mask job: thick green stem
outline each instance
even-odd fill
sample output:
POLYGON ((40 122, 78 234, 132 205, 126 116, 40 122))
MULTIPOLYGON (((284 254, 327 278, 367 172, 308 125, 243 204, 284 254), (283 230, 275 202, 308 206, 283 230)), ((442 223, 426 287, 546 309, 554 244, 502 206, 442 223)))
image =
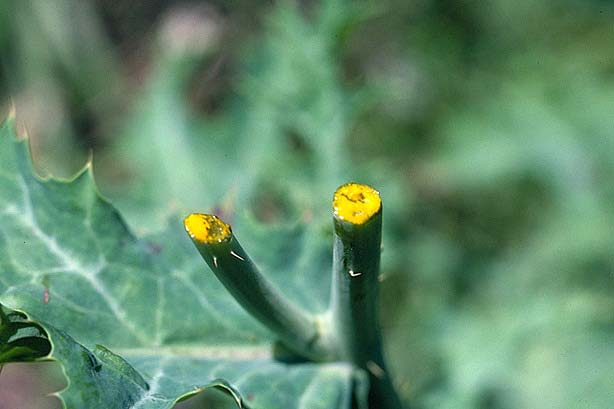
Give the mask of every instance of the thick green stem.
POLYGON ((288 349, 308 359, 316 361, 330 360, 333 356, 334 349, 322 335, 321 324, 318 318, 305 312, 282 295, 274 285, 261 274, 232 233, 230 227, 214 215, 192 214, 185 219, 184 224, 198 250, 213 272, 235 299, 253 316, 275 333, 288 349))
POLYGON ((401 404, 390 378, 384 361, 378 315, 378 298, 381 244, 382 208, 378 192, 368 186, 356 184, 348 184, 338 188, 333 202, 334 216, 333 280, 331 298, 332 328, 336 328, 336 336, 341 357, 368 371, 370 381, 369 408, 400 409, 401 404))

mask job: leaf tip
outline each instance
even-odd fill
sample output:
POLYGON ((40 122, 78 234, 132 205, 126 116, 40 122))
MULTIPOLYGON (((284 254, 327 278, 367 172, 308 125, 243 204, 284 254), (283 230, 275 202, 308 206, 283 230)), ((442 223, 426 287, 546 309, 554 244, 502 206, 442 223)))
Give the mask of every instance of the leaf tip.
POLYGON ((184 226, 187 232, 193 240, 201 243, 208 244, 220 243, 229 240, 232 235, 231 227, 215 215, 193 213, 184 218, 184 226))
POLYGON ((8 110, 6 111, 3 109, 0 113, 0 126, 8 129, 10 134, 12 134, 14 139, 23 139, 18 136, 17 127, 17 120, 16 107, 12 99, 8 104, 8 110))
POLYGON ((16 118, 16 108, 15 103, 11 100, 9 104, 9 110, 7 116, 7 121, 12 122, 14 122, 16 118))
POLYGON ((336 191, 333 198, 333 211, 336 218, 356 225, 360 225, 365 223, 381 210, 382 204, 379 192, 373 188, 367 185, 356 183, 348 183, 339 187, 336 191))
POLYGON ((94 159, 94 153, 93 149, 89 149, 88 152, 86 161, 84 165, 84 168, 89 171, 93 171, 94 159))

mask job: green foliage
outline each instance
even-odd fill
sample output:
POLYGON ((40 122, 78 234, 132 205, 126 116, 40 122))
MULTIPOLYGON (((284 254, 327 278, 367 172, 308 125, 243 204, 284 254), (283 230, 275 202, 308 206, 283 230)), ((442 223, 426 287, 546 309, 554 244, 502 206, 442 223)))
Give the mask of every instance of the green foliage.
POLYGON ((348 121, 353 112, 351 97, 337 82, 338 71, 333 56, 334 38, 347 24, 343 5, 340 1, 337 8, 324 9, 313 24, 309 24, 292 6, 280 6, 271 17, 269 34, 257 44, 250 41, 246 58, 241 61, 243 73, 233 88, 236 95, 229 103, 228 112, 208 118, 197 117, 184 102, 184 92, 197 63, 202 63, 199 55, 180 53, 172 49, 161 49, 149 83, 135 113, 125 128, 124 138, 118 140, 113 156, 130 176, 129 183, 110 183, 106 190, 137 231, 155 229, 166 223, 166 216, 177 209, 195 211, 224 207, 236 214, 251 208, 265 218, 295 217, 292 212, 308 210, 318 223, 328 219, 329 196, 350 173, 344 149, 344 139, 348 132, 348 121))
MULTIPOLYGON (((322 407, 348 407, 352 391, 353 369, 347 364, 284 364, 273 359, 270 347, 271 335, 239 308, 212 275, 206 274, 191 244, 177 223, 165 233, 148 240, 139 240, 130 233, 113 207, 99 197, 89 170, 85 170, 69 183, 39 179, 32 173, 26 143, 13 140, 10 120, 0 130, 0 207, 2 211, 0 250, 2 257, 0 300, 3 304, 0 331, 2 363, 48 359, 59 360, 70 384, 60 395, 69 408, 93 407, 170 408, 175 401, 200 389, 213 386, 226 389, 240 402, 244 399, 251 407, 282 408, 318 405, 322 407), (227 382, 231 382, 245 397, 241 398, 227 382)), ((304 274, 299 292, 305 293, 305 297, 325 290, 327 286, 310 285, 304 274)), ((268 242, 293 239, 282 234, 268 242)), ((272 274, 288 273, 273 268, 272 274)))
MULTIPOLYGON (((113 200, 132 230, 163 249, 183 243, 180 230, 172 241, 159 231, 179 212, 216 210, 230 216, 243 245, 288 295, 303 305, 324 309, 326 284, 302 294, 303 274, 324 274, 330 254, 329 197, 334 187, 347 180, 365 181, 381 189, 385 203, 382 314, 390 368, 404 398, 419 408, 611 407, 613 400, 612 244, 612 181, 614 137, 612 130, 614 11, 608 2, 528 0, 516 2, 387 1, 365 10, 364 4, 325 0, 300 7, 241 2, 227 8, 229 26, 239 34, 201 52, 187 54, 161 41, 145 48, 156 49, 138 86, 129 87, 113 74, 103 86, 87 87, 91 67, 104 67, 94 55, 84 67, 59 62, 81 44, 95 51, 97 41, 59 42, 61 51, 53 52, 45 32, 72 25, 0 5, 3 88, 8 80, 50 85, 42 90, 76 88, 92 102, 102 89, 122 90, 110 99, 117 112, 89 104, 97 119, 95 168, 103 192, 113 200), (195 85, 220 86, 204 80, 221 59, 230 63, 215 110, 202 113, 186 100, 195 85), (287 239, 261 246, 269 237, 269 223, 287 239), (241 25, 240 8, 258 23, 241 25), (72 66, 68 73, 58 76, 56 66, 72 66)), ((81 161, 67 136, 85 134, 74 129, 83 113, 53 111, 32 134, 54 134, 66 148, 64 157, 53 141, 35 151, 47 169, 81 161)), ((50 109, 67 102, 38 90, 39 98, 26 99, 25 108, 42 98, 50 109)), ((181 250, 164 250, 168 265, 182 265, 181 250)), ((41 280, 32 296, 39 304, 45 290, 41 280)), ((115 73, 121 61, 106 57, 115 73)), ((0 268, 7 272, 6 259, 2 253, 0 268)))

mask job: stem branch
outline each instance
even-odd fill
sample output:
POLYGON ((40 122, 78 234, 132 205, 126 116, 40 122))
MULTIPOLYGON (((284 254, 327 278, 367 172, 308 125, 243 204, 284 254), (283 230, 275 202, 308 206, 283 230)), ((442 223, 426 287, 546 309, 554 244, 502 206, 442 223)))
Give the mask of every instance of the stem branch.
POLYGON ((261 274, 232 233, 230 226, 215 216, 203 214, 190 214, 184 221, 185 228, 203 258, 217 277, 236 300, 253 316, 277 335, 282 343, 290 350, 306 358, 316 361, 331 359, 333 349, 321 335, 320 326, 314 316, 307 313, 290 301, 268 280, 261 274))
POLYGON ((337 329, 336 337, 339 345, 339 353, 343 359, 351 362, 367 371, 370 380, 369 407, 385 409, 400 409, 401 404, 387 371, 382 350, 382 343, 377 309, 378 301, 382 220, 382 206, 379 192, 368 186, 352 183, 341 186, 336 192, 333 199, 334 217, 333 279, 331 298, 332 327, 337 329))

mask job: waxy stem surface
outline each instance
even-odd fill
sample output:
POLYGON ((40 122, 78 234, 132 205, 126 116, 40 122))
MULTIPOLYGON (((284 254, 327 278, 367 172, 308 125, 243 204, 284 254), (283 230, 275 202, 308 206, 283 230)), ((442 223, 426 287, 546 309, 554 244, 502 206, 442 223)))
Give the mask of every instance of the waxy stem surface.
POLYGON ((263 276, 236 239, 230 226, 214 215, 202 214, 192 214, 185 218, 184 225, 194 244, 213 272, 231 294, 249 313, 274 332, 284 346, 299 356, 314 361, 332 361, 339 360, 350 362, 367 373, 370 381, 369 408, 388 409, 401 409, 401 404, 388 373, 383 355, 381 335, 378 316, 378 302, 382 223, 382 203, 379 192, 369 186, 356 183, 348 183, 338 188, 333 198, 334 241, 331 298, 326 321, 306 312, 290 301, 267 279, 263 276))
POLYGON ((382 343, 378 315, 378 302, 382 225, 382 203, 379 192, 369 186, 355 183, 349 183, 338 188, 333 197, 334 244, 333 251, 333 277, 331 297, 331 327, 335 329, 341 357, 368 372, 370 381, 369 403, 371 408, 392 409, 401 408, 401 404, 387 371, 382 349, 382 343))
POLYGON ((289 350, 302 357, 314 361, 328 361, 334 358, 334 345, 329 344, 321 332, 321 327, 317 317, 306 312, 286 298, 272 282, 263 276, 236 239, 229 225, 214 215, 202 214, 192 214, 184 219, 184 225, 193 242, 203 258, 220 281, 236 300, 253 316, 270 329, 289 350))

